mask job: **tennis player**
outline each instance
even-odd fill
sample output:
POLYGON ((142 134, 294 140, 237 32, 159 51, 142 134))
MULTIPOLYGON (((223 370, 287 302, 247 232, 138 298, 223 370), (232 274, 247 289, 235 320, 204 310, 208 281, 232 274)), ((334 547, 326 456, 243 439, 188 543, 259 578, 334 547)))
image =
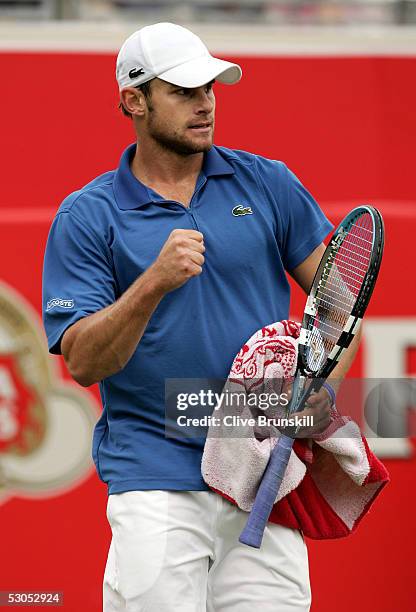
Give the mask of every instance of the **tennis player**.
MULTIPOLYGON (((126 147, 117 169, 103 174, 65 199, 56 215, 49 234, 44 263, 44 322, 51 354, 62 354, 73 378, 84 387, 99 382, 103 411, 94 431, 93 456, 99 477, 108 485, 107 516, 113 533, 104 578, 104 611, 155 612, 252 612, 256 607, 264 612, 307 611, 311 600, 306 544, 300 531, 273 524, 267 528, 260 551, 237 542, 248 515, 208 489, 201 476, 202 443, 192 439, 176 440, 164 436, 165 380, 171 378, 226 378, 234 357, 245 341, 262 325, 288 318, 289 290, 286 272, 307 292, 324 249, 322 241, 332 227, 310 194, 284 163, 214 145, 215 107, 214 84, 236 84, 243 75, 239 66, 211 56, 202 41, 189 30, 168 22, 142 28, 125 41, 118 55, 116 72, 122 112, 131 119, 137 142, 126 147)), ((308 403, 315 425, 307 433, 310 437, 324 430, 329 423, 330 393, 324 388, 308 403)), ((346 373, 356 348, 357 341, 332 377, 339 379, 346 373)), ((241 100, 252 120, 256 120, 254 107, 241 100)))

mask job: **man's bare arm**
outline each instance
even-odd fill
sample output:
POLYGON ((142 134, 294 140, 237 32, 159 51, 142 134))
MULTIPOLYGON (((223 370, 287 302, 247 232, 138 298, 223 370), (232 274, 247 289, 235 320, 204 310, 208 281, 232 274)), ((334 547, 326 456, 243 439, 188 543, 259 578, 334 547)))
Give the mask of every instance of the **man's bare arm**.
POLYGON ((161 299, 162 295, 155 284, 149 269, 136 280, 130 288, 113 304, 101 310, 78 321, 66 330, 62 338, 61 349, 71 376, 82 386, 88 386, 113 374, 123 368, 131 357, 144 332, 150 318, 161 299))
POLYGON ((322 242, 302 263, 290 272, 290 274, 307 295, 308 295, 317 269, 321 260, 326 247, 322 242))
POLYGON ((154 311, 163 297, 169 292, 179 287, 192 277, 202 272, 204 246, 202 233, 192 230, 174 230, 169 237, 154 264, 139 277, 117 301, 102 310, 80 320, 66 330, 61 341, 61 350, 71 375, 81 386, 88 386, 121 370, 132 356, 154 311))

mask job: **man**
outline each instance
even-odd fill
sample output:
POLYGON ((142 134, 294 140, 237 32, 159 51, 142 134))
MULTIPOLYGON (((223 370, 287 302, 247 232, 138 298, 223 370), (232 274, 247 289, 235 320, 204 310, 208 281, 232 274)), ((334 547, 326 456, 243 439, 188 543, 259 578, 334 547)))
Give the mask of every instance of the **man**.
MULTIPOLYGON (((283 163, 213 145, 215 114, 214 82, 233 84, 241 79, 241 67, 212 57, 200 39, 185 28, 165 22, 140 29, 123 44, 116 63, 121 108, 132 120, 138 142, 126 149, 117 170, 105 173, 64 200, 52 225, 46 250, 44 273, 44 321, 51 353, 62 354, 73 378, 85 387, 99 381, 104 410, 94 432, 93 455, 99 477, 108 484, 109 497, 107 513, 113 535, 104 580, 104 610, 199 612, 205 610, 246 612, 259 604, 264 611, 309 610, 310 601, 307 553, 301 532, 270 524, 259 552, 237 543, 247 515, 209 490, 201 476, 202 444, 196 440, 177 440, 164 437, 165 380, 171 378, 226 378, 233 359, 246 339, 261 326, 288 317, 289 293, 286 269, 307 292, 324 248, 322 241, 332 227, 308 192, 283 163)), ((329 395, 325 389, 311 399, 308 410, 315 415, 315 428, 309 435, 323 431, 329 422, 329 395)), ((349 365, 344 361, 334 376, 340 377, 349 365)))

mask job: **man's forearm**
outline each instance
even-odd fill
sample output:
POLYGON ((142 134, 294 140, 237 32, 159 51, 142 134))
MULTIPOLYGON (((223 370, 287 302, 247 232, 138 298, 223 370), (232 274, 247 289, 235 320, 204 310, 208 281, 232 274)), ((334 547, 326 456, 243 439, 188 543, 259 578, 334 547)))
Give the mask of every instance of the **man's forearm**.
POLYGON ((144 272, 115 303, 77 322, 65 332, 62 342, 62 352, 71 375, 81 385, 88 386, 121 370, 130 359, 142 337, 151 316, 164 295, 155 284, 152 268, 144 272))
POLYGON ((336 393, 343 379, 346 375, 351 366, 356 354, 357 353, 361 338, 361 326, 358 331, 355 335, 350 345, 346 350, 343 355, 340 361, 329 376, 328 379, 329 384, 334 388, 336 393))
POLYGON ((203 242, 203 236, 198 230, 176 229, 170 233, 156 260, 125 292, 116 302, 100 311, 78 321, 65 332, 62 341, 62 352, 72 377, 83 386, 88 386, 120 371, 127 363, 132 356, 145 330, 151 316, 165 294, 180 287, 191 278, 201 274, 204 261, 203 253, 205 249, 203 242))

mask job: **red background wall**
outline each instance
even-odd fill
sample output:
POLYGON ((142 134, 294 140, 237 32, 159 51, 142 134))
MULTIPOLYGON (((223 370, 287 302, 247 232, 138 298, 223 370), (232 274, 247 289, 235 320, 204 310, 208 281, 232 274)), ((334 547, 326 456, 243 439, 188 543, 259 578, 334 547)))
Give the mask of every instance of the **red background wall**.
MULTIPOLYGON (((411 241, 404 239, 406 229, 416 228, 414 175, 416 130, 416 57, 363 57, 309 58, 237 57, 245 75, 238 87, 217 86, 217 144, 244 149, 285 161, 300 177, 334 222, 343 210, 363 202, 375 202, 385 215, 388 240, 382 274, 368 315, 376 317, 414 316, 415 286, 410 282, 414 259, 411 241)), ((2 174, 0 189, 1 239, 0 243, 1 279, 13 286, 40 312, 42 255, 50 221, 62 198, 102 171, 115 167, 123 148, 134 139, 130 122, 117 111, 117 92, 114 81, 114 56, 110 54, 58 54, 0 53, 1 94, 0 99, 2 174)), ((35 501, 13 499, 0 506, 2 552, 0 589, 65 590, 65 611, 99 612, 101 604, 101 582, 110 535, 105 516, 106 490, 93 473, 85 483, 62 495, 35 501)), ((315 612, 370 610, 381 612, 413 610, 416 596, 414 497, 415 458, 404 460, 385 460, 393 480, 355 535, 343 541, 309 543, 315 612)), ((299 313, 302 298, 296 291, 292 310, 299 313)), ((361 361, 359 356, 354 370, 359 373, 361 361)))

